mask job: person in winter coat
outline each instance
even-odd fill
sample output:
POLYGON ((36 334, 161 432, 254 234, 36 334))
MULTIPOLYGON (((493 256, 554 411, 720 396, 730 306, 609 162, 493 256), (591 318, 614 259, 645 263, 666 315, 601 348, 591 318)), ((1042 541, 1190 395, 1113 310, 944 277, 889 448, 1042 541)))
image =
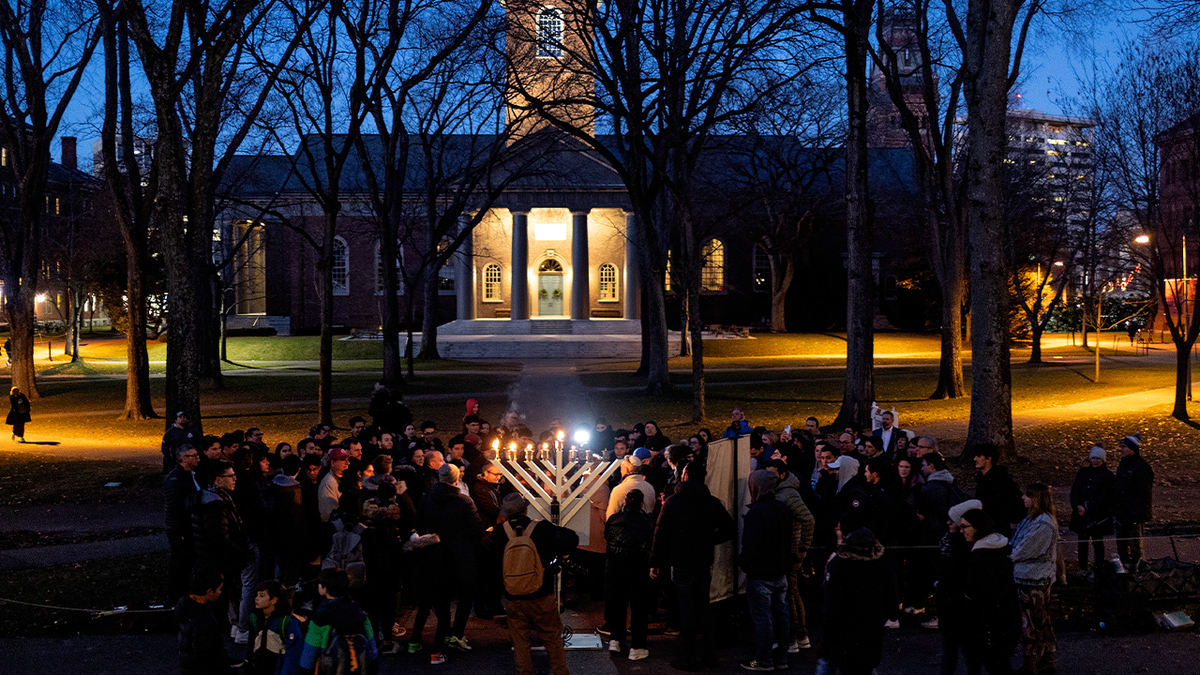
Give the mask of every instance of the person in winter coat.
POLYGON ((758 671, 785 670, 790 629, 786 598, 787 590, 787 575, 793 559, 792 538, 792 516, 790 507, 774 497, 779 478, 774 473, 765 469, 751 472, 748 481, 752 503, 744 518, 741 549, 738 556, 738 564, 746 575, 746 593, 755 634, 755 653, 753 658, 741 664, 744 669, 758 671))
POLYGON ((1006 537, 995 531, 990 517, 984 510, 972 509, 963 514, 960 524, 963 537, 970 548, 965 564, 961 594, 959 621, 963 651, 966 659, 968 675, 978 675, 984 667, 990 675, 1006 675, 1011 672, 1010 660, 1021 631, 1021 619, 1013 573, 1013 564, 1009 557, 1011 550, 1006 537))
MULTIPOLYGON (((476 558, 477 548, 482 539, 484 531, 476 506, 470 498, 462 494, 458 486, 461 476, 458 467, 447 463, 440 467, 438 473, 439 482, 425 495, 418 510, 418 528, 421 532, 438 534, 446 561, 446 573, 442 578, 455 589, 458 605, 453 624, 445 639, 447 645, 460 651, 469 650, 464 634, 478 577, 476 558)), ((441 644, 434 647, 440 650, 441 644)))
MULTIPOLYGON (((916 495, 916 505, 918 516, 918 544, 927 547, 936 547, 948 531, 948 513, 951 506, 966 501, 966 495, 954 484, 955 478, 946 467, 945 458, 938 452, 930 452, 921 458, 921 470, 927 482, 916 495)), ((922 609, 922 604, 933 592, 936 581, 935 553, 930 549, 917 549, 911 557, 913 562, 911 580, 911 606, 918 610, 922 609)), ((938 628, 938 620, 935 616, 921 625, 928 628, 938 628)))
POLYGON ((1048 487, 1035 482, 1026 488, 1024 499, 1029 515, 1017 525, 1013 533, 1011 558, 1014 565, 1014 578, 1017 585, 1022 622, 1021 642, 1023 654, 1022 673, 1054 672, 1056 665, 1056 638, 1048 608, 1051 586, 1058 576, 1058 526, 1054 511, 1053 499, 1048 487))
POLYGON ((958 668, 959 654, 963 647, 963 602, 967 560, 971 546, 965 539, 961 530, 962 514, 970 510, 980 509, 982 505, 979 500, 972 499, 952 506, 948 513, 948 531, 939 543, 936 564, 938 582, 935 591, 939 622, 938 628, 942 639, 941 675, 954 675, 958 668))
POLYGON ((1144 550, 1143 541, 1145 523, 1152 519, 1152 494, 1154 475, 1153 470, 1141 455, 1141 434, 1124 437, 1119 443, 1121 458, 1117 469, 1115 483, 1115 496, 1112 513, 1118 553, 1126 569, 1134 569, 1142 559, 1144 550))
POLYGON ((168 572, 168 597, 171 603, 177 603, 186 593, 194 562, 194 546, 190 518, 188 514, 188 504, 193 501, 200 488, 194 471, 199 462, 199 452, 190 444, 182 444, 173 451, 174 467, 163 481, 163 489, 165 512, 165 529, 170 549, 168 572))
POLYGON ((25 443, 24 434, 25 425, 31 420, 29 399, 15 386, 10 389, 10 411, 7 416, 6 424, 13 426, 12 440, 17 440, 21 443, 25 443))
POLYGON ((654 529, 654 519, 642 509, 643 493, 636 490, 627 493, 624 507, 605 521, 606 560, 605 577, 605 610, 606 624, 610 632, 609 652, 621 653, 625 640, 626 614, 629 610, 631 635, 629 660, 639 660, 647 657, 647 627, 654 597, 648 573, 650 566, 650 553, 654 529))
POLYGON ((753 427, 746 421, 745 416, 742 410, 735 408, 731 414, 731 423, 723 433, 723 438, 735 439, 752 433, 753 427))
POLYGON ((660 513, 651 549, 650 576, 655 579, 668 570, 675 592, 680 614, 679 656, 671 665, 680 670, 699 670, 716 637, 711 626, 709 607, 711 572, 715 546, 734 538, 735 530, 734 522, 722 502, 710 493, 705 483, 706 466, 693 463, 685 467, 683 477, 676 493, 666 499, 660 513))
POLYGON ((1000 451, 993 443, 981 443, 972 450, 975 466, 979 471, 976 478, 976 498, 982 502, 984 511, 991 517, 996 531, 1007 537, 1011 532, 1011 525, 1023 519, 1025 510, 1022 503, 1020 487, 1011 476, 1007 467, 1000 464, 1000 451))
POLYGON ((898 602, 894 577, 891 567, 884 558, 884 548, 865 524, 863 514, 853 511, 845 515, 837 528, 838 548, 826 565, 824 579, 823 630, 817 671, 823 673, 839 671, 844 675, 869 675, 881 661, 884 627, 888 613, 898 602))
MULTIPOLYGON (((195 548, 195 563, 198 568, 209 567, 220 571, 226 581, 227 592, 221 595, 221 605, 231 604, 235 609, 232 616, 238 616, 236 609, 241 598, 241 575, 251 558, 251 544, 232 496, 238 478, 232 464, 223 460, 217 460, 213 465, 212 483, 197 495, 195 507, 192 512, 192 529, 195 548)), ((248 631, 249 616, 246 621, 248 631)))
POLYGON ((300 668, 310 672, 317 666, 322 654, 326 652, 335 639, 358 635, 362 636, 365 655, 368 662, 366 672, 370 672, 370 662, 375 660, 378 655, 374 628, 368 616, 349 595, 349 577, 344 569, 328 568, 321 571, 317 580, 317 588, 322 600, 316 608, 307 631, 299 664, 300 668))
POLYGON ((804 603, 800 595, 799 581, 801 569, 808 551, 812 543, 815 521, 814 517, 806 505, 799 492, 800 482, 796 475, 788 471, 788 465, 781 460, 772 460, 766 463, 766 469, 775 473, 781 479, 775 493, 776 499, 787 505, 792 515, 791 552, 792 558, 787 574, 788 589, 787 594, 790 636, 787 653, 796 653, 810 647, 804 603))
POLYGON ((188 592, 175 607, 175 614, 179 627, 177 636, 180 666, 183 675, 229 675, 233 662, 229 657, 222 640, 222 625, 214 609, 223 592, 223 576, 217 569, 207 567, 198 570, 190 581, 188 592))
POLYGON ((1094 552, 1094 564, 1098 565, 1105 560, 1104 536, 1113 533, 1112 514, 1116 478, 1106 465, 1106 450, 1096 445, 1090 451, 1087 465, 1079 470, 1072 485, 1070 499, 1072 510, 1069 523, 1070 530, 1078 535, 1079 576, 1083 578, 1089 578, 1088 552, 1090 547, 1094 552))
POLYGON ((291 605, 283 585, 275 580, 267 580, 259 583, 255 588, 255 610, 251 617, 251 628, 246 650, 244 673, 248 675, 289 675, 298 674, 300 657, 303 650, 306 624, 291 613, 291 605))

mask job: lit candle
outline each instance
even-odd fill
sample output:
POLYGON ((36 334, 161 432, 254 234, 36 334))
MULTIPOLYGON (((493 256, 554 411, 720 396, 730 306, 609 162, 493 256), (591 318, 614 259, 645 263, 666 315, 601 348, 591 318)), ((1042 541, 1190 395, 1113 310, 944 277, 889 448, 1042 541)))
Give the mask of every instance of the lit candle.
MULTIPOLYGON (((515 442, 511 442, 508 447, 508 457, 509 461, 515 461, 516 457, 516 450, 517 446, 515 442)), ((496 442, 498 445, 498 440, 496 442)))

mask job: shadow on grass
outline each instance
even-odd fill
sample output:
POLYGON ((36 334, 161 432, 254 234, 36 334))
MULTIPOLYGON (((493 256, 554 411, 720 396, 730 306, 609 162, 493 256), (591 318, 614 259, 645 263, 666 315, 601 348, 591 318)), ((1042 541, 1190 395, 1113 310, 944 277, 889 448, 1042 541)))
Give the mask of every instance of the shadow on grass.
POLYGON ((22 445, 48 446, 57 446, 61 444, 60 442, 56 441, 24 441, 22 445))

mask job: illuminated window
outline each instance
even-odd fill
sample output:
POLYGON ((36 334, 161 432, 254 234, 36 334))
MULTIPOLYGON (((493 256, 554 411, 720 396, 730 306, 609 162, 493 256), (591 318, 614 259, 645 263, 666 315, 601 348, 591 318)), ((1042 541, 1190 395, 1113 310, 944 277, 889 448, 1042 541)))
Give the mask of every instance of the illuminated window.
POLYGON ((562 41, 564 28, 562 14, 559 9, 551 7, 545 7, 537 14, 537 56, 550 58, 562 56, 562 41))
POLYGON ((502 275, 501 266, 496 263, 490 263, 484 267, 483 276, 483 302, 502 302, 502 275))
POLYGON ((724 247, 722 242, 716 238, 706 243, 703 250, 703 263, 701 281, 701 291, 724 291, 724 247))
POLYGON ((1049 139, 1047 144, 1056 145, 1066 145, 1067 141, 1063 139, 1049 139))
POLYGON ((599 301, 604 302, 613 302, 618 301, 618 285, 617 268, 612 263, 605 263, 600 265, 598 273, 599 285, 599 301))
POLYGON ((333 244, 333 267, 332 271, 333 287, 333 291, 335 295, 349 295, 349 290, 348 286, 349 266, 348 245, 344 239, 340 237, 335 237, 333 244))

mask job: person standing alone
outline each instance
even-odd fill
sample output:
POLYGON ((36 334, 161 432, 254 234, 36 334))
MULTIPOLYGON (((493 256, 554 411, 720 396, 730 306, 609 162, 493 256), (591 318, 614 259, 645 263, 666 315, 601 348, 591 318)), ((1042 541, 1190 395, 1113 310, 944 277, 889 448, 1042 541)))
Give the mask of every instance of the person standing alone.
POLYGON ((24 434, 25 424, 31 421, 30 410, 30 403, 27 397, 21 392, 19 388, 14 386, 10 391, 10 411, 5 422, 13 427, 12 440, 17 440, 21 443, 25 443, 24 434))

